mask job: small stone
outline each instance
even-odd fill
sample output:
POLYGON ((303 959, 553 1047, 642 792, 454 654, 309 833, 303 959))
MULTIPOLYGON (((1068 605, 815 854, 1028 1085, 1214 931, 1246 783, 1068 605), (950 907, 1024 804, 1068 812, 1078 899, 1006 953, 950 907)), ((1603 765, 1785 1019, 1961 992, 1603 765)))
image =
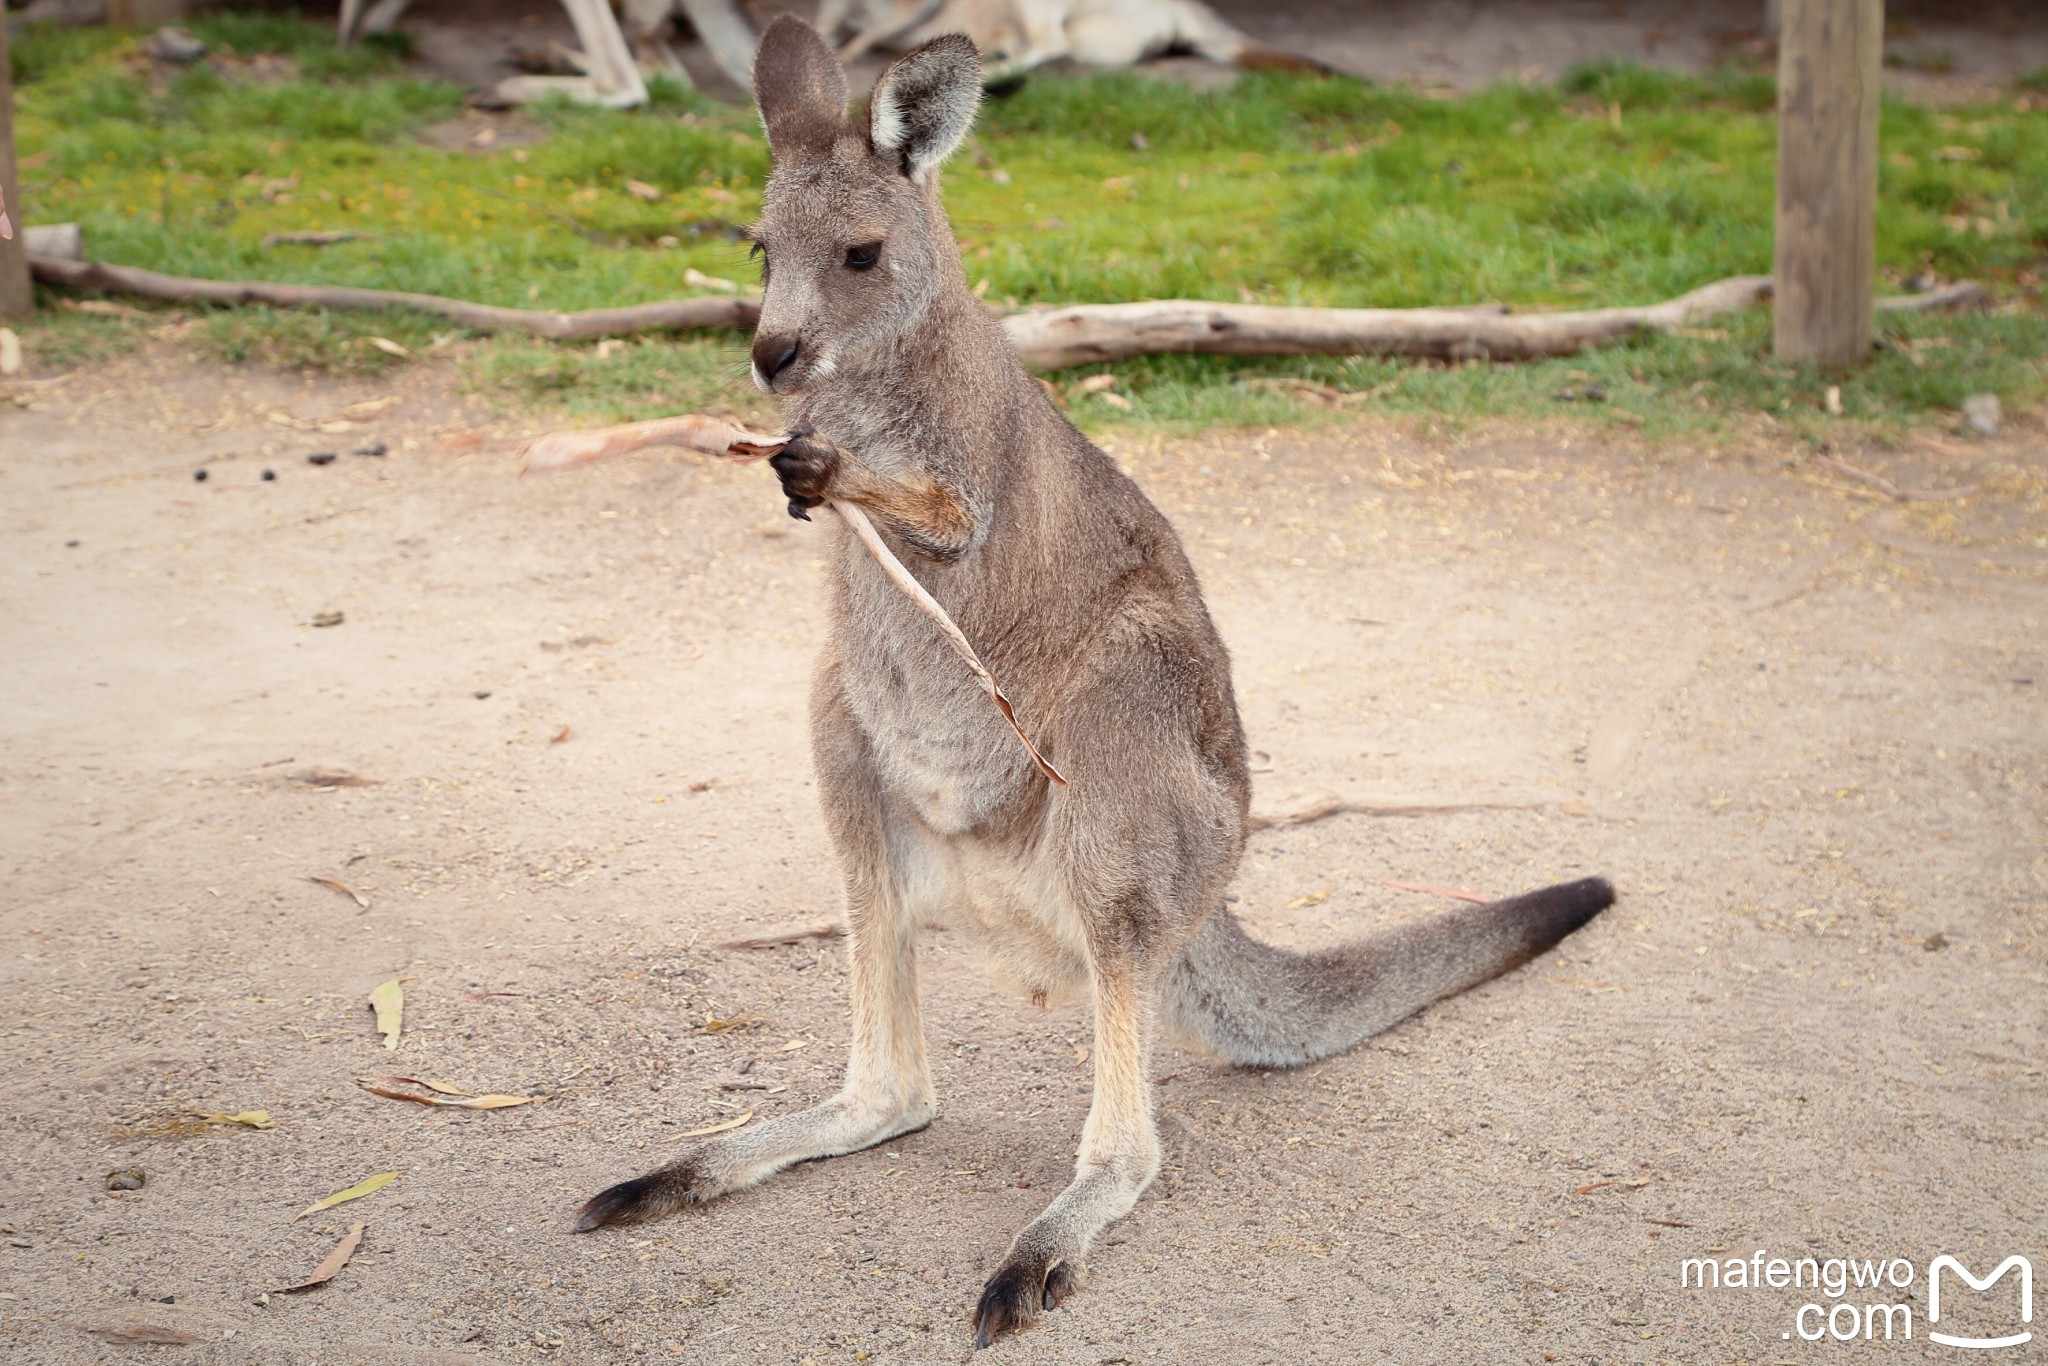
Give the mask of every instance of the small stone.
POLYGON ((108 1174, 105 1180, 106 1189, 110 1191, 134 1191, 142 1189, 146 1183, 146 1174, 140 1168, 128 1168, 114 1171, 108 1174))
POLYGON ((323 466, 333 463, 338 457, 338 453, 333 451, 323 451, 309 454, 307 458, 309 464, 317 466, 323 466))
POLYGON ((491 690, 477 690, 473 692, 473 697, 477 700, 488 700, 492 695, 491 690))
POLYGON ((261 473, 261 479, 266 482, 275 481, 277 477, 274 470, 266 468, 261 473))
POLYGON ((346 614, 337 610, 317 613, 311 618, 310 624, 315 628, 325 629, 338 626, 344 623, 346 614))
POLYGON ((2002 407, 1997 395, 1989 393, 1980 393, 1968 396, 1963 400, 1962 411, 1969 426, 1983 435, 1989 436, 1997 433, 2002 421, 2002 407))
POLYGON ((179 64, 191 64, 207 53, 207 45, 186 29, 175 26, 165 26, 157 30, 144 42, 143 49, 146 55, 155 60, 179 64))
POLYGON ((209 477, 209 471, 203 467, 194 471, 193 478, 195 482, 205 482, 209 477))
POLYGON ((1923 941, 1924 950, 1930 952, 1936 952, 1944 950, 1950 946, 1950 942, 1946 935, 1940 932, 1936 932, 1926 937, 1923 941))
POLYGON ((389 448, 387 443, 381 442, 375 442, 355 449, 352 453, 357 456, 372 457, 380 457, 386 455, 389 448))

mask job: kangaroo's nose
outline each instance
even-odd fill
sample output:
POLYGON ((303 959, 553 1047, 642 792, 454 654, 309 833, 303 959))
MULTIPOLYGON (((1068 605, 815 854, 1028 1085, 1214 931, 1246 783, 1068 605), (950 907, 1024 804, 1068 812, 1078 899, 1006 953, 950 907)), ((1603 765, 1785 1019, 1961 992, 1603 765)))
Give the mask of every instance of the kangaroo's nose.
POLYGON ((769 384, 798 359, 799 343, 795 337, 771 336, 757 336, 751 350, 752 362, 757 374, 769 384))

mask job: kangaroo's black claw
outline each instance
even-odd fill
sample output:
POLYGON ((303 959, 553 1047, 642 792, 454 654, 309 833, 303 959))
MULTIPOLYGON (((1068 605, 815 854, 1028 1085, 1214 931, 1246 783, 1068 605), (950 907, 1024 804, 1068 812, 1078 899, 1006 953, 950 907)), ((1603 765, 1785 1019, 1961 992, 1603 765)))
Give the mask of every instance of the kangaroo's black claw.
POLYGON ((808 522, 812 520, 804 505, 800 500, 793 498, 788 501, 788 513, 792 518, 808 522))

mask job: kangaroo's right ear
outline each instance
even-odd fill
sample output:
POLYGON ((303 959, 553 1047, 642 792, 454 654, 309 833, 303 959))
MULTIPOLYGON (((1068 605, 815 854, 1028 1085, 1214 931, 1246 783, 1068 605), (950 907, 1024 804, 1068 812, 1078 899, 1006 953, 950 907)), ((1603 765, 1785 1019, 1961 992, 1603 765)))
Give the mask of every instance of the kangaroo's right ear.
POLYGON ((752 78, 755 99, 774 158, 780 161, 805 153, 825 153, 845 128, 847 89, 843 68, 815 30, 792 14, 781 14, 762 35, 756 54, 752 78))
POLYGON ((959 33, 940 36, 897 59, 884 72, 873 89, 870 113, 870 142, 879 156, 900 159, 904 174, 922 183, 959 144, 971 126, 982 91, 980 58, 973 41, 959 33))

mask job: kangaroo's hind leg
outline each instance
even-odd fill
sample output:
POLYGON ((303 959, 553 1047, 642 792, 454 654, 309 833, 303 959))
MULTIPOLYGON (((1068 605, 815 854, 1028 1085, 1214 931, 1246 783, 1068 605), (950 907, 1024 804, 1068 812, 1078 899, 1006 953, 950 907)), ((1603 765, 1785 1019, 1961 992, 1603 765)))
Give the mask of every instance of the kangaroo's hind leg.
POLYGON ((845 710, 830 662, 821 666, 813 701, 814 743, 823 805, 845 881, 851 996, 851 1056, 840 1092, 821 1105, 756 1126, 705 1138, 656 1171, 608 1188, 583 1206, 576 1231, 659 1218, 753 1184, 797 1162, 854 1152, 927 1125, 937 1107, 925 1053, 918 997, 912 897, 931 892, 923 880, 914 835, 898 835, 892 866, 883 807, 872 781, 864 740, 845 710))
POLYGON ((1200 718, 1131 703, 1173 694, 1146 675, 1147 659, 1133 650, 1121 672, 1105 671, 1102 684, 1063 704, 1056 752, 1076 770, 1050 822, 1047 852, 1058 871, 1065 907, 1085 944, 1095 1007, 1094 1092, 1071 1184, 1018 1234, 981 1294, 974 1316, 978 1347, 1054 1308, 1078 1285, 1090 1244, 1107 1226, 1130 1211, 1159 1170, 1161 1158, 1147 1073, 1158 1005, 1167 978, 1209 907, 1219 901, 1241 845, 1242 806, 1237 793, 1204 751, 1237 743, 1234 716, 1210 730, 1200 718), (1114 774, 1144 774, 1145 784, 1109 782, 1114 774))

